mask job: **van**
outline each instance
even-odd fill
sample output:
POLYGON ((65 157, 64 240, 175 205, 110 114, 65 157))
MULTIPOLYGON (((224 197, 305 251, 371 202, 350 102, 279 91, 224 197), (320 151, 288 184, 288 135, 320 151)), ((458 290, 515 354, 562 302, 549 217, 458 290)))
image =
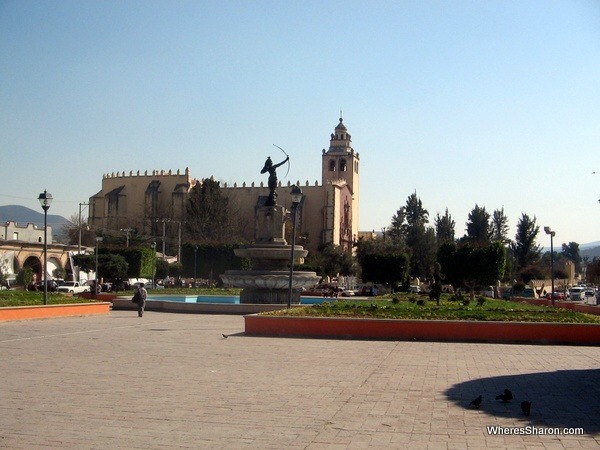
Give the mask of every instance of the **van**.
POLYGON ((581 301, 585 300, 585 288, 580 286, 574 286, 576 287, 572 287, 569 291, 569 299, 572 301, 581 301))

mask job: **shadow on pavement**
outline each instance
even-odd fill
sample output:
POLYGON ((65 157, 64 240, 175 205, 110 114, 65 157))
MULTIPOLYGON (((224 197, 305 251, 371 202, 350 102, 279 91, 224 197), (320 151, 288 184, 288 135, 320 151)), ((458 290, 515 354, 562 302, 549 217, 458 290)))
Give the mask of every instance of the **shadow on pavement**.
POLYGON ((586 435, 600 433, 600 369, 584 369, 582 370, 563 370, 551 372, 535 373, 475 379, 452 386, 445 393, 448 399, 465 408, 472 408, 475 413, 477 409, 469 405, 471 401, 481 394, 483 399, 478 410, 491 416, 512 418, 523 421, 523 426, 531 425, 539 427, 583 428, 586 435), (505 390, 510 389, 515 397, 508 404, 494 398, 505 390), (521 401, 532 401, 530 416, 525 416, 521 410, 521 401))

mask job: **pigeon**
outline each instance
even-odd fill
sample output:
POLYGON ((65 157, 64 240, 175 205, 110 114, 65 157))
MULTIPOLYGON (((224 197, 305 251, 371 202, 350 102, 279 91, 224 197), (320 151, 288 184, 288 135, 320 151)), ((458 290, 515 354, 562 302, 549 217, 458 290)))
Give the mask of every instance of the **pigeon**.
POLYGON ((521 408, 523 413, 525 416, 529 416, 530 414, 532 401, 523 401, 521 404, 521 408))
POLYGON ((223 338, 226 339, 228 338, 228 335, 224 334, 222 334, 223 338))
POLYGON ((481 406, 482 399, 482 395, 479 395, 479 396, 470 402, 469 406, 473 406, 477 409, 479 409, 480 404, 481 406))
POLYGON ((513 399, 513 395, 511 391, 509 389, 505 389, 503 393, 495 397, 496 400, 501 400, 506 403, 507 402, 511 401, 513 399))

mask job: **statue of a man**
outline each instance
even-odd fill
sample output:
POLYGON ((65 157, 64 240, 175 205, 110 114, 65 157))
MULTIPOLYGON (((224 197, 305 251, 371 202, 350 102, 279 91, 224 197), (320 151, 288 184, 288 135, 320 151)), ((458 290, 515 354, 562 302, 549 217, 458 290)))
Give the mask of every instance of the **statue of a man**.
POLYGON ((266 205, 268 206, 272 206, 276 205, 276 201, 277 195, 276 191, 278 180, 277 181, 276 169, 285 163, 289 160, 289 155, 285 160, 279 163, 274 165, 270 157, 268 157, 261 172, 263 174, 269 171, 268 185, 270 192, 266 205))

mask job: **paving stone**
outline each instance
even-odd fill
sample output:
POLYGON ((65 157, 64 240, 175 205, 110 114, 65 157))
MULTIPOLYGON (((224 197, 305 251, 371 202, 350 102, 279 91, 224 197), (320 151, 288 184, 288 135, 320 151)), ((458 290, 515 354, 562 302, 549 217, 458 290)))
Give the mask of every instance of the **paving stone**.
POLYGON ((400 448, 446 449, 514 448, 518 449, 597 448, 600 443, 600 348, 591 347, 388 341, 262 338, 245 336, 242 316, 146 312, 142 320, 132 311, 113 311, 109 315, 0 323, 0 448, 129 448, 133 449, 206 448, 309 449, 400 448), (552 435, 492 435, 487 427, 584 427, 584 436, 552 435), (493 398, 505 388, 511 388, 516 398, 506 405, 493 398), (533 400, 531 417, 524 417, 519 409, 522 399, 533 400), (470 401, 481 393, 485 397, 479 410, 468 407, 470 401))

